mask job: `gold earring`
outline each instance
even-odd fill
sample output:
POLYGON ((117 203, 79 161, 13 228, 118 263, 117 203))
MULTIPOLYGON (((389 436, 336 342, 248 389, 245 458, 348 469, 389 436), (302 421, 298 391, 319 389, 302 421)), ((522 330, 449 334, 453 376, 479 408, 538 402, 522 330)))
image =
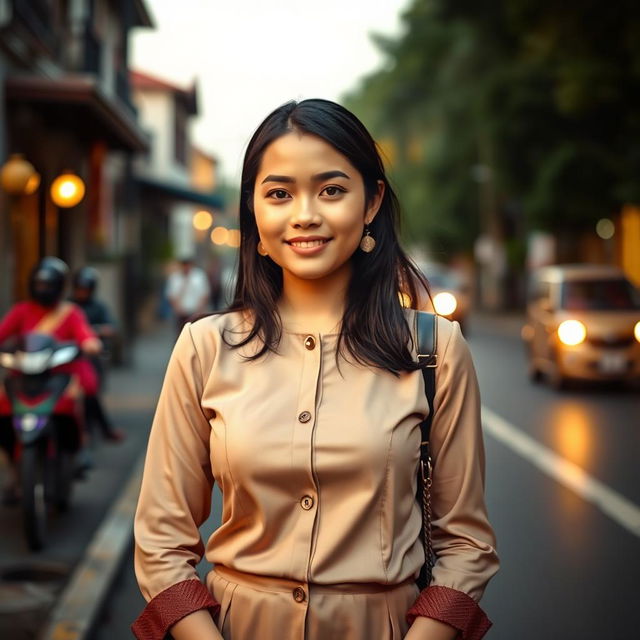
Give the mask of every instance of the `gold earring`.
POLYGON ((263 245, 261 241, 259 241, 257 247, 257 252, 263 257, 268 255, 268 254, 263 245))
POLYGON ((362 238, 359 246, 363 252, 368 253, 372 252, 376 245, 376 241, 371 235, 369 229, 369 225, 365 224, 365 234, 362 238))

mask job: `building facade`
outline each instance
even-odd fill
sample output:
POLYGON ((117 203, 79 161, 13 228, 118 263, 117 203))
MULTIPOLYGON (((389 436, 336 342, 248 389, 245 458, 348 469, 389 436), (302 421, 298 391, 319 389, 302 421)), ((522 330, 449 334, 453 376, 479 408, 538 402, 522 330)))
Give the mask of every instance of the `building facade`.
POLYGON ((134 330, 133 290, 137 268, 136 258, 141 240, 135 185, 132 178, 132 154, 145 152, 149 145, 131 98, 128 65, 130 32, 136 27, 153 27, 143 0, 0 0, 0 82, 4 90, 0 105, 0 161, 3 165, 12 154, 20 153, 40 175, 40 185, 31 195, 12 195, 0 191, 0 313, 27 294, 28 272, 40 256, 56 254, 74 269, 90 262, 104 273, 101 293, 112 306, 126 333, 134 330), (68 170, 81 178, 87 190, 80 204, 67 208, 54 204, 49 191, 55 178, 68 170))
POLYGON ((223 206, 222 199, 214 193, 216 185, 216 163, 213 157, 194 147, 191 140, 190 123, 198 114, 198 95, 195 83, 190 88, 184 88, 148 74, 136 71, 131 73, 132 96, 140 115, 140 120, 150 142, 148 154, 139 154, 135 162, 135 176, 140 195, 140 204, 144 238, 143 259, 147 267, 147 291, 158 293, 161 288, 167 262, 174 258, 195 257, 202 263, 201 239, 193 226, 194 215, 199 211, 208 211, 212 218, 223 206))

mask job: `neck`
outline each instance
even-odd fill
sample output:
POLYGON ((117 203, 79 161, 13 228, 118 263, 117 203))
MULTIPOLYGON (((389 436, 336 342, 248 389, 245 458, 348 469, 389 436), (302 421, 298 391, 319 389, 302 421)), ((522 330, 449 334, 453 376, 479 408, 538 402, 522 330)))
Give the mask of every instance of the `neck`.
POLYGON ((283 274, 283 290, 279 305, 279 310, 285 330, 297 332, 322 333, 331 333, 339 331, 340 325, 344 312, 347 290, 351 274, 350 265, 346 264, 344 269, 341 269, 325 278, 314 280, 299 279, 285 270, 283 274))

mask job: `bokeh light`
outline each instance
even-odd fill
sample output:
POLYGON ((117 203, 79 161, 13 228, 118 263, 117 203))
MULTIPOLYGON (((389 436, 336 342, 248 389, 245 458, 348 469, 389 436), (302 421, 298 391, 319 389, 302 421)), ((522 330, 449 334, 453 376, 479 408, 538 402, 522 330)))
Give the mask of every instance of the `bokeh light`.
POLYGON ((218 245, 222 245, 227 244, 229 236, 229 230, 224 227, 218 226, 213 229, 210 235, 211 240, 214 244, 218 245))
POLYGON ((599 237, 605 240, 612 238, 615 233, 615 225, 610 219, 606 218, 602 218, 597 222, 596 227, 596 232, 599 237))
POLYGON ((241 239, 240 235, 240 231, 237 229, 233 229, 229 231, 229 236, 227 240, 228 246, 234 248, 239 248, 241 239))
POLYGON ((67 208, 75 206, 83 199, 85 192, 85 187, 84 183, 80 177, 72 173, 64 173, 56 178, 51 185, 50 194, 53 201, 59 207, 67 208))
POLYGON ((204 210, 200 210, 194 214, 193 219, 193 225, 195 229, 201 231, 205 231, 209 229, 213 221, 213 215, 208 211, 204 210))
POLYGON ((433 304, 437 314, 445 316, 452 314, 457 307, 457 301, 454 295, 448 292, 440 292, 434 297, 433 304))

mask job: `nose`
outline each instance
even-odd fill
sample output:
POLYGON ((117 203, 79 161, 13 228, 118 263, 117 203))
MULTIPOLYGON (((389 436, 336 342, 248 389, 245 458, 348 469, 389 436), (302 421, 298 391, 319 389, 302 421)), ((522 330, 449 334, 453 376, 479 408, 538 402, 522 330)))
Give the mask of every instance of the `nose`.
POLYGON ((321 225, 321 217, 315 207, 315 204, 312 199, 298 199, 299 205, 295 210, 291 218, 290 223, 293 228, 310 228, 321 225))

